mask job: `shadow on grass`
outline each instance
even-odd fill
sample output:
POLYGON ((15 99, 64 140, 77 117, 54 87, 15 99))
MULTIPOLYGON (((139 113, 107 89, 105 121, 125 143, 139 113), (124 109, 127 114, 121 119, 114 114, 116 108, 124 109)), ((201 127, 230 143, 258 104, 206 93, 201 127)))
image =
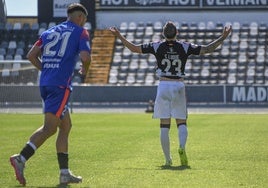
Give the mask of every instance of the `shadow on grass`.
POLYGON ((180 171, 190 169, 192 168, 189 166, 170 166, 162 165, 161 167, 160 165, 160 170, 178 170, 180 171))
MULTIPOLYGON (((39 188, 71 188, 72 186, 71 185, 59 184, 54 187, 46 187, 44 186, 40 187, 36 187, 39 188)), ((89 188, 89 186, 85 186, 87 187, 81 187, 84 188, 89 188)))
MULTIPOLYGON (((69 185, 57 185, 53 186, 27 186, 27 188, 71 188, 71 186, 69 185)), ((19 186, 14 186, 17 187, 25 187, 23 186, 17 185, 19 186)))
MULTIPOLYGON (((56 186, 26 186, 27 188, 71 188, 71 186, 61 186, 61 187, 58 185, 54 185, 56 186)), ((15 186, 12 186, 12 188, 16 187, 20 188, 19 187, 23 188, 21 187, 25 187, 25 186, 19 185, 15 186)))
MULTIPOLYGON (((69 185, 65 185, 57 184, 59 185, 51 186, 27 186, 27 188, 70 188, 73 186, 69 185)), ((91 188, 88 186, 84 187, 81 188, 91 188)), ((24 187, 19 185, 17 186, 14 187, 24 187)))

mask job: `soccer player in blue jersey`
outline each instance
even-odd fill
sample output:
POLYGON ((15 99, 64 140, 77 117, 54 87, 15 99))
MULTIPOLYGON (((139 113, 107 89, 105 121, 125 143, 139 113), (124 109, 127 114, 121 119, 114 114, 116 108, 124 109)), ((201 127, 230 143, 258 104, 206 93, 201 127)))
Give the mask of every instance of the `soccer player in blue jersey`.
POLYGON ((81 74, 85 75, 91 61, 91 51, 89 41, 89 32, 82 27, 86 22, 88 13, 85 7, 78 3, 73 3, 68 6, 67 13, 67 20, 43 32, 40 37, 27 54, 28 59, 37 69, 41 71, 40 84, 40 91, 44 104, 44 124, 31 135, 29 140, 19 154, 16 154, 10 157, 10 161, 15 171, 16 177, 20 184, 26 185, 26 180, 24 176, 24 170, 25 164, 34 154, 36 149, 37 149, 50 137, 58 131, 56 143, 56 147, 58 162, 60 170, 60 184, 78 183, 82 181, 82 177, 73 175, 69 169, 68 158, 68 138, 72 125, 70 115, 68 109, 68 102, 70 94, 72 90, 71 81, 77 59, 79 55, 82 62, 81 74))
POLYGON ((199 45, 177 40, 178 30, 173 22, 167 22, 163 28, 163 35, 166 39, 162 41, 156 41, 145 44, 134 44, 129 41, 123 36, 122 36, 117 28, 113 27, 109 28, 111 32, 122 41, 123 45, 130 49, 132 52, 141 53, 149 53, 154 55, 156 59, 156 73, 160 81, 157 90, 157 95, 155 101, 153 117, 160 119, 160 140, 165 159, 165 166, 172 166, 172 160, 170 152, 170 144, 169 133, 171 122, 171 118, 175 118, 178 129, 178 137, 179 147, 178 151, 182 167, 183 166, 188 166, 188 161, 185 148, 188 134, 187 124, 187 112, 185 91, 184 78, 185 65, 189 56, 192 55, 201 55, 213 52, 216 48, 222 44, 231 31, 231 27, 224 27, 223 33, 219 38, 207 45, 199 45))

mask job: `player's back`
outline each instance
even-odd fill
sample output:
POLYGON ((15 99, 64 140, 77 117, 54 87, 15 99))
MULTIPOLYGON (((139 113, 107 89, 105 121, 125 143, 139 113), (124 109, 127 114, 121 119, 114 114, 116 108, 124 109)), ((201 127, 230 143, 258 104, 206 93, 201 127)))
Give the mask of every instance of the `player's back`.
POLYGON ((158 43, 154 43, 153 46, 154 46, 155 56, 157 60, 158 67, 157 72, 156 70, 158 76, 184 76, 184 74, 185 64, 188 57, 189 56, 188 51, 190 44, 185 42, 175 40, 173 41, 163 41, 158 43))
POLYGON ((41 35, 42 47, 42 72, 40 80, 40 85, 57 85, 68 86, 70 83, 71 77, 73 73, 76 62, 80 49, 80 39, 84 29, 73 23, 69 21, 66 21, 47 30, 41 35))

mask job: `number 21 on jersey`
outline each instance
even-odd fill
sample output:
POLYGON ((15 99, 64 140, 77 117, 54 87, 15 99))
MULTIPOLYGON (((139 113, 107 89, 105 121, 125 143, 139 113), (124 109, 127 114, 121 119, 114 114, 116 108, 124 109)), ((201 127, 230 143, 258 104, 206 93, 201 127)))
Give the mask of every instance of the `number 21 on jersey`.
POLYGON ((62 35, 58 32, 52 32, 47 36, 47 40, 51 40, 44 46, 44 53, 42 53, 46 56, 55 56, 57 53, 57 56, 63 57, 65 53, 68 41, 71 34, 71 32, 64 32, 62 35), (60 42, 60 48, 56 49, 53 49, 53 47, 57 45, 60 40, 61 44, 60 42))

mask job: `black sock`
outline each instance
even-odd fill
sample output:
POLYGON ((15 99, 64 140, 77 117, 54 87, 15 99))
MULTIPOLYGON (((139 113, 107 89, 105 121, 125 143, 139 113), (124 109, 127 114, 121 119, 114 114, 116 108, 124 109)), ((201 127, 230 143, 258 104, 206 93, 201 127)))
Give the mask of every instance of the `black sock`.
POLYGON ((68 154, 64 153, 57 153, 59 168, 62 169, 68 169, 68 154))
POLYGON ((25 146, 20 153, 20 155, 21 155, 27 160, 32 156, 34 155, 35 151, 29 144, 26 144, 25 146))

